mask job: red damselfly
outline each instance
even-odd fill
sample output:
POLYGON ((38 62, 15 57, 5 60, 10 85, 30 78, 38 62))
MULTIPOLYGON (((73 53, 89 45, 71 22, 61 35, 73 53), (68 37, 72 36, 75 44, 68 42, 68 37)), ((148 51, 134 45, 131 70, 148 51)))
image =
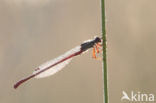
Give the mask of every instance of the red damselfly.
POLYGON ((15 89, 20 85, 26 81, 34 77, 35 78, 42 78, 50 76, 61 70, 66 65, 70 62, 73 57, 81 54, 88 50, 88 49, 93 48, 93 58, 96 58, 96 53, 99 53, 100 52, 99 49, 101 46, 101 38, 97 37, 96 37, 92 40, 88 40, 81 44, 81 45, 74 48, 68 51, 62 55, 56 58, 45 63, 41 65, 37 68, 35 70, 32 75, 29 76, 17 82, 14 86, 15 89))

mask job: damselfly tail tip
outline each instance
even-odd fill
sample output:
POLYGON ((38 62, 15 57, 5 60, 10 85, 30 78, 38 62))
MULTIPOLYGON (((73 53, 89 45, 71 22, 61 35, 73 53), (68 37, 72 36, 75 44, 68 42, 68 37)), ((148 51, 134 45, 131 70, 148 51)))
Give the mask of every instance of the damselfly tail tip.
POLYGON ((13 88, 14 86, 14 89, 17 89, 19 85, 19 83, 15 83, 17 84, 14 84, 13 88))
POLYGON ((24 79, 19 81, 15 84, 14 85, 14 89, 16 89, 24 82, 26 81, 24 79))
POLYGON ((31 75, 17 82, 14 86, 15 89, 19 87, 21 84, 34 77, 36 75, 32 74, 34 75, 31 75))

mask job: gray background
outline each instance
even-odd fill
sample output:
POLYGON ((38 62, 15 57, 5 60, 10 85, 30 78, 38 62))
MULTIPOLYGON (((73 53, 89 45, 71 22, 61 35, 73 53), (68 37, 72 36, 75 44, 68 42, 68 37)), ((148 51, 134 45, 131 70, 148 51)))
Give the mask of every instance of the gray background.
MULTIPOLYGON (((101 23, 100 0, 21 0, 1 0, 0 3, 0 83, 1 81, 0 90, 0 103, 62 103, 60 102, 69 103, 102 103, 103 94, 102 87, 103 89, 102 72, 102 62, 91 58, 91 50, 87 53, 77 57, 61 71, 55 75, 44 79, 33 79, 22 85, 17 90, 13 89, 13 84, 20 79, 28 75, 30 75, 35 68, 46 61, 58 56, 70 49, 80 44, 85 40, 92 38, 96 35, 101 36, 101 23)), ((156 54, 155 55, 156 49, 155 42, 156 38, 155 31, 156 24, 155 20, 156 16, 155 0, 106 0, 107 36, 107 48, 109 91, 109 99, 110 103, 121 103, 120 99, 122 95, 123 90, 129 93, 132 91, 139 91, 143 93, 152 93, 156 94, 156 88, 155 77, 156 72, 155 68, 156 54)))

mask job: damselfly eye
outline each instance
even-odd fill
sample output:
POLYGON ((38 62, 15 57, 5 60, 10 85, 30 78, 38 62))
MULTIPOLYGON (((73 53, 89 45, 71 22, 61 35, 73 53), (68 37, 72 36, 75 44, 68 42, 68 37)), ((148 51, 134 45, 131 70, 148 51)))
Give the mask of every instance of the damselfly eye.
POLYGON ((98 37, 96 37, 95 40, 96 43, 101 42, 101 39, 98 37))

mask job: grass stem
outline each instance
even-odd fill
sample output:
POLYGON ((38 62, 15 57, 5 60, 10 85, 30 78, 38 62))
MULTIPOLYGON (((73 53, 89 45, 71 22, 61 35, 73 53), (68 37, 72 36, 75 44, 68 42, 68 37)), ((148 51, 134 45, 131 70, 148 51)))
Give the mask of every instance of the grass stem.
POLYGON ((106 56, 107 58, 106 53, 106 33, 105 18, 105 4, 104 0, 101 0, 101 7, 102 21, 101 20, 102 24, 102 32, 103 46, 103 74, 104 88, 104 103, 108 103, 108 94, 107 79, 107 61, 106 56))

